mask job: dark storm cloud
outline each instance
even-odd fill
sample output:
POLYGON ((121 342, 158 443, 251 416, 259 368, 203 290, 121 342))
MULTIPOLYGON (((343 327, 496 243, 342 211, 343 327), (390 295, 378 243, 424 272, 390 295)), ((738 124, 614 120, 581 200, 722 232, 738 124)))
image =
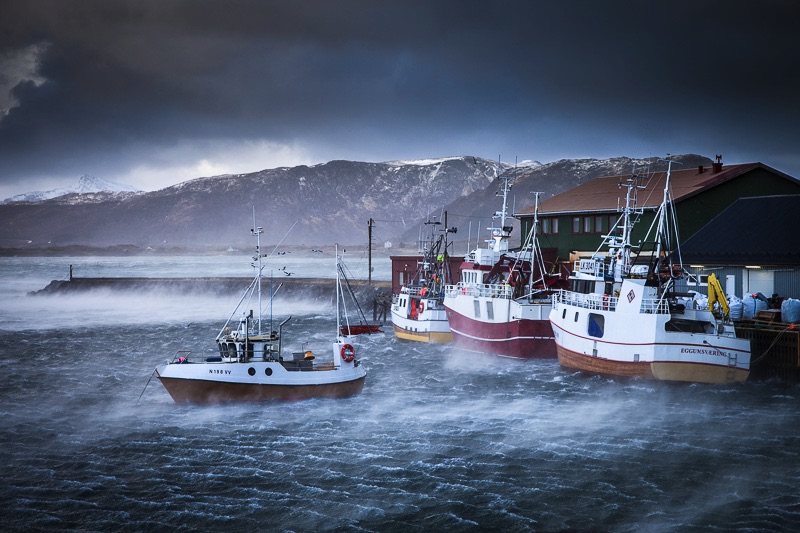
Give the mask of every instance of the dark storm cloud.
POLYGON ((798 47, 793 37, 796 18, 792 2, 628 2, 328 1, 300 2, 55 1, 4 2, 0 19, 0 54, 7 59, 3 78, 13 96, 9 113, 0 120, 0 181, 12 182, 49 174, 78 175, 90 168, 111 179, 133 164, 158 164, 158 149, 213 140, 269 139, 277 143, 302 141, 321 157, 382 159, 472 154, 495 158, 499 152, 547 161, 559 157, 642 155, 672 151, 693 151, 709 155, 720 150, 739 160, 759 160, 800 176, 798 120, 798 47), (7 60, 32 45, 42 47, 34 81, 7 60))

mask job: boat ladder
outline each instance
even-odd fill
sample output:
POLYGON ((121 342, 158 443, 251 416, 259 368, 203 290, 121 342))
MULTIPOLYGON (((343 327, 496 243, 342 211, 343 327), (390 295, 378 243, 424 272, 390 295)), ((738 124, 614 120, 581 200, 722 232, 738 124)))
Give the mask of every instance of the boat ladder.
POLYGON ((735 381, 736 376, 736 372, 738 360, 738 353, 734 351, 729 353, 728 360, 728 367, 727 371, 726 382, 731 382, 735 381))

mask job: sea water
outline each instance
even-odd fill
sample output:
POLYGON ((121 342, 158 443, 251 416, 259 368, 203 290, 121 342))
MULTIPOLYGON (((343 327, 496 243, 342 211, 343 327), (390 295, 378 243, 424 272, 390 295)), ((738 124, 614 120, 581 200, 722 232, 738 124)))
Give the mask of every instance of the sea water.
MULTIPOLYGON (((54 279, 66 279, 71 263, 76 276, 249 276, 251 258, 234 255, 191 257, 0 258, 0 374, 3 380, 0 425, 0 502, 4 530, 353 531, 732 531, 793 531, 800 527, 800 388, 774 381, 716 385, 680 385, 585 376, 562 370, 556 360, 515 360, 398 340, 390 332, 352 339, 368 373, 363 393, 353 398, 208 406, 176 405, 151 373, 179 350, 212 353, 213 339, 242 295, 213 296, 103 290, 69 295, 28 296, 54 279)), ((327 349, 335 329, 334 308, 311 298, 277 302, 269 308, 275 322, 293 316, 284 329, 286 349, 327 349)), ((333 257, 309 254, 287 261, 272 259, 267 269, 274 272, 286 266, 299 276, 334 276, 333 257)), ((389 279, 388 259, 373 260, 375 279, 389 279)), ((366 271, 359 257, 351 265, 361 278, 366 271)))

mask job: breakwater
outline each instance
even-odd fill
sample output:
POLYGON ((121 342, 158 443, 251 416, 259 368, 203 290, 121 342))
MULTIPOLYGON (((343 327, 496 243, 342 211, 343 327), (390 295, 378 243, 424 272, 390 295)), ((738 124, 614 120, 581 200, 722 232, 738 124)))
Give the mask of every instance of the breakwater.
MULTIPOLYGON (((32 296, 69 294, 103 290, 149 292, 156 292, 170 294, 196 294, 213 295, 236 294, 244 292, 253 283, 253 278, 228 277, 169 278, 141 277, 72 277, 66 280, 53 280, 42 289, 27 293, 32 296)), ((333 301, 335 297, 336 280, 327 278, 309 278, 288 277, 284 278, 262 279, 262 291, 265 295, 274 294, 276 300, 295 298, 303 298, 324 301, 333 301)), ((391 300, 391 281, 348 280, 355 297, 366 313, 372 311, 375 316, 385 315, 386 304, 391 300)), ((345 293, 349 292, 345 286, 345 293)))

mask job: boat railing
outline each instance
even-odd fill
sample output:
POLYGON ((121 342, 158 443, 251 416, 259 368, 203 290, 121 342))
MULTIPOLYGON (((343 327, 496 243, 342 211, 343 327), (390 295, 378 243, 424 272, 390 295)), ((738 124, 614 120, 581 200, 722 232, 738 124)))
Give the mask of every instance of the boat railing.
POLYGON ((402 286, 401 289, 401 294, 406 294, 412 296, 417 296, 417 295, 428 298, 434 298, 437 296, 436 292, 428 287, 422 286, 402 286))
POLYGON ((553 294, 553 304, 565 304, 579 307, 587 309, 615 310, 618 304, 619 298, 615 296, 595 293, 586 294, 565 290, 559 290, 553 294))
POLYGON ((445 291, 445 296, 451 298, 455 297, 460 294, 475 297, 485 297, 510 299, 513 295, 513 287, 506 284, 477 284, 460 282, 455 285, 447 285, 445 291))
MULTIPOLYGON (((615 311, 620 299, 616 296, 594 293, 585 294, 566 290, 559 290, 552 295, 553 304, 563 304, 570 305, 587 309, 615 311)), ((667 300, 654 298, 642 299, 640 307, 640 312, 650 314, 665 314, 669 313, 669 305, 667 300)))
POLYGON ((640 312, 652 314, 668 314, 670 311, 669 306, 669 302, 664 299, 643 299, 640 308, 640 312))

